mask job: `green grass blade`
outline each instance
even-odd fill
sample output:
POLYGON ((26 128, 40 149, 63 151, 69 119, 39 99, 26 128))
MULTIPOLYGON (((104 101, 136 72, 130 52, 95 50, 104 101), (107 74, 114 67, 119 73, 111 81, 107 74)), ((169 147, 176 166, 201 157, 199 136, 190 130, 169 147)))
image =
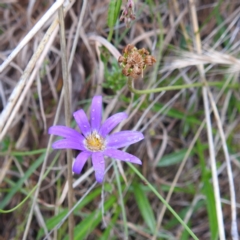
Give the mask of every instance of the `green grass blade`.
POLYGON ((184 222, 179 216, 173 209, 165 200, 151 184, 147 180, 131 163, 127 162, 127 163, 130 167, 139 177, 141 179, 146 183, 151 190, 159 199, 167 208, 175 217, 189 233, 192 237, 194 240, 198 240, 197 236, 192 232, 192 231, 184 222))
MULTIPOLYGON (((74 239, 77 240, 81 240, 87 238, 88 234, 93 232, 93 231, 98 224, 100 224, 102 216, 102 211, 101 209, 97 209, 88 216, 82 220, 80 224, 76 225, 74 231, 74 239)), ((117 200, 116 197, 112 195, 104 204, 104 211, 107 211, 116 201, 117 200)), ((67 235, 64 239, 64 240, 68 240, 69 239, 67 235)))
POLYGON ((29 178, 34 172, 42 163, 44 159, 45 154, 42 154, 29 168, 25 173, 25 174, 16 184, 10 191, 6 196, 1 202, 0 205, 0 209, 2 209, 9 203, 16 192, 20 191, 25 180, 29 178))
MULTIPOLYGON (((45 153, 46 152, 46 148, 42 148, 44 149, 39 149, 31 151, 14 151, 10 152, 10 155, 13 156, 30 156, 42 153, 45 153)), ((4 156, 8 154, 8 153, 6 150, 5 152, 1 152, 0 155, 0 156, 4 156)))
POLYGON ((116 0, 111 0, 109 4, 108 12, 107 23, 109 28, 113 28, 115 23, 114 21, 115 17, 115 6, 116 0))
MULTIPOLYGON (((59 215, 54 216, 46 221, 46 226, 49 231, 59 224, 64 217, 65 216, 67 215, 68 211, 68 209, 63 209, 62 211, 57 214, 59 215)), ((88 194, 76 208, 74 211, 74 215, 75 214, 82 208, 92 201, 98 196, 101 194, 101 189, 99 188, 95 190, 88 194)), ((43 229, 40 229, 38 233, 37 239, 41 239, 43 237, 44 233, 43 229)))
POLYGON ((107 23, 109 28, 113 28, 116 22, 119 15, 122 2, 121 0, 111 0, 109 5, 108 12, 107 23))
MULTIPOLYGON (((157 165, 159 167, 164 167, 173 165, 181 162, 183 159, 187 151, 187 149, 182 149, 182 150, 163 156, 159 161, 157 165)), ((192 156, 193 152, 193 150, 191 153, 192 156)))
POLYGON ((110 29, 109 35, 108 37, 108 41, 111 41, 113 32, 113 29, 116 23, 117 19, 119 15, 120 10, 122 2, 121 0, 111 0, 109 5, 108 12, 107 22, 108 26, 110 29))
POLYGON ((113 159, 112 161, 113 161, 114 170, 116 175, 116 179, 118 188, 118 191, 120 198, 119 200, 120 202, 122 213, 123 222, 124 226, 124 233, 126 239, 128 236, 128 228, 127 223, 126 212, 125 210, 123 198, 121 185, 120 180, 119 173, 117 168, 116 163, 113 159))
POLYGON ((211 239, 214 240, 218 239, 218 225, 216 209, 214 196, 214 192, 213 187, 210 181, 211 181, 211 174, 210 170, 208 170, 204 159, 204 148, 198 139, 197 144, 197 153, 199 157, 201 169, 202 169, 202 180, 203 184, 202 193, 206 196, 206 200, 205 203, 206 203, 209 220, 209 224, 211 235, 211 239))
POLYGON ((122 0, 116 0, 115 11, 115 13, 114 18, 115 16, 114 21, 115 21, 114 26, 117 21, 120 11, 122 3, 122 0))
POLYGON ((143 218, 145 222, 151 231, 154 233, 156 225, 156 220, 154 216, 154 214, 148 199, 145 193, 139 184, 134 184, 133 189, 134 194, 135 196, 136 202, 143 218))

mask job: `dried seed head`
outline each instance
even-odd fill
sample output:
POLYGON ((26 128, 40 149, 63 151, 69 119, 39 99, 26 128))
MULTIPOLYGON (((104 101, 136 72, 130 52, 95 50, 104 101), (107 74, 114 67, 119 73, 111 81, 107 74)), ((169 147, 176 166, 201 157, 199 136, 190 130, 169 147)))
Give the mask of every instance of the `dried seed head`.
POLYGON ((149 55, 149 53, 146 49, 142 48, 143 49, 139 49, 139 53, 142 55, 149 55))
POLYGON ((143 60, 142 56, 136 51, 135 51, 131 53, 127 59, 127 63, 134 66, 135 65, 139 65, 143 60))
POLYGON ((156 59, 152 56, 149 55, 145 57, 145 64, 148 66, 152 66, 156 61, 156 59))
POLYGON ((122 71, 123 75, 128 76, 130 75, 131 67, 129 64, 126 64, 126 65, 123 69, 122 71))
POLYGON ((118 59, 119 64, 120 63, 124 63, 125 59, 123 56, 120 56, 118 59))
POLYGON ((127 54, 131 53, 134 49, 135 48, 132 44, 128 44, 123 50, 123 54, 127 54))
POLYGON ((131 76, 130 75, 129 69, 125 68, 123 69, 122 70, 123 75, 127 76, 131 76))
POLYGON ((123 68, 122 73, 126 76, 130 76, 135 79, 139 77, 141 74, 143 77, 143 71, 146 67, 147 66, 152 66, 156 61, 154 57, 150 55, 148 51, 147 50, 143 48, 138 50, 138 49, 131 44, 128 44, 123 50, 123 55, 119 57, 118 61, 123 68))

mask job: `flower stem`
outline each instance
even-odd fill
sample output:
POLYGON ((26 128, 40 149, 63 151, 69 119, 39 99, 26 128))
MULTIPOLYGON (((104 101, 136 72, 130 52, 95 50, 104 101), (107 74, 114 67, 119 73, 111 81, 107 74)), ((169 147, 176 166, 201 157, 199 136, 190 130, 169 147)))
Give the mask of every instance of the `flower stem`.
MULTIPOLYGON (((205 86, 205 84, 200 82, 190 84, 178 85, 172 86, 168 86, 157 88, 151 89, 139 90, 134 88, 132 82, 133 84, 133 80, 132 78, 128 78, 128 87, 131 92, 137 94, 146 94, 155 93, 163 91, 177 90, 190 88, 197 87, 201 87, 205 86)), ((207 85, 210 86, 220 86, 224 83, 220 82, 208 82, 207 85)), ((229 85, 229 87, 235 88, 239 88, 239 85, 237 84, 231 84, 233 85, 229 85)))

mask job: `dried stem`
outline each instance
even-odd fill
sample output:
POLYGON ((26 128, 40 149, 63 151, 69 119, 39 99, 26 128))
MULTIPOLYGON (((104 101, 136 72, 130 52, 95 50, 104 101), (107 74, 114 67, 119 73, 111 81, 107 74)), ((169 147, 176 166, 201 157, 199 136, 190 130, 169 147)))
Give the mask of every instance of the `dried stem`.
MULTIPOLYGON (((20 96, 25 98, 24 91, 27 93, 29 92, 25 90, 27 85, 31 86, 30 82, 31 82, 29 77, 35 65, 37 65, 34 70, 39 68, 40 67, 42 62, 39 61, 40 57, 42 53, 46 47, 46 45, 52 38, 54 34, 53 33, 55 30, 57 26, 58 21, 56 19, 49 28, 43 38, 38 47, 36 51, 33 55, 19 81, 17 85, 14 89, 9 98, 6 106, 2 112, 0 116, 0 141, 2 140, 7 131, 10 126, 15 115, 14 114, 14 109, 16 112, 19 108, 16 107, 17 103, 18 104, 20 108, 19 101, 20 96), (40 64, 35 64, 38 63, 40 64)), ((33 77, 32 81, 32 83, 34 79, 33 77)))
POLYGON ((210 99, 210 101, 216 120, 223 146, 223 150, 225 157, 227 167, 227 171, 229 180, 229 185, 231 204, 231 217, 232 215, 231 232, 232 238, 233 240, 237 240, 239 239, 238 235, 237 222, 236 201, 236 197, 234 185, 234 181, 231 164, 230 158, 227 146, 226 139, 221 122, 221 121, 215 102, 213 97, 210 91, 208 91, 208 95, 210 99))
POLYGON ((85 11, 86 11, 87 2, 88 1, 84 0, 82 6, 80 15, 75 36, 73 43, 72 49, 69 60, 68 66, 69 72, 72 66, 73 61, 75 52, 77 47, 78 39, 80 34, 81 26, 82 28, 82 23, 85 11))
MULTIPOLYGON (((47 45, 52 42, 56 34, 56 30, 58 27, 58 18, 56 17, 47 31, 40 43, 37 49, 34 53, 23 73, 16 86, 10 96, 7 104, 3 110, 0 116, 0 141, 2 140, 10 126, 20 107, 22 102, 28 92, 28 90, 31 86, 35 76, 42 63, 43 59, 41 54, 44 50, 46 56, 47 52, 45 50, 47 45), (34 75, 32 71, 36 73, 34 75), (42 59, 42 61, 39 60, 42 59)), ((11 62, 16 55, 22 48, 23 41, 25 45, 31 38, 27 37, 26 35, 27 40, 26 41, 22 40, 9 56, 0 66, 0 72, 4 70, 7 65, 11 62)), ((41 21, 46 22, 52 15, 46 13, 41 21)), ((66 11, 68 11, 76 0, 72 0, 66 7, 66 11)), ((55 10, 59 7, 59 4, 63 0, 56 2, 58 4, 53 6, 55 10)), ((33 27, 35 28, 37 24, 33 27)))
MULTIPOLYGON (((39 66, 40 68, 40 63, 42 63, 46 54, 47 54, 48 50, 52 43, 53 39, 54 39, 56 30, 58 30, 57 26, 54 25, 56 24, 52 24, 50 28, 49 28, 42 41, 39 46, 40 48, 41 43, 44 42, 45 36, 48 39, 47 36, 51 38, 48 40, 46 45, 44 50, 41 55, 36 65, 37 65, 28 80, 27 84, 24 89, 19 99, 14 107, 14 111, 11 114, 10 118, 7 123, 12 122, 12 119, 16 114, 21 105, 22 101, 23 101, 28 90, 32 84, 34 78, 37 73, 39 66), (54 27, 54 31, 52 31, 51 27, 54 27), (49 33, 50 32, 53 34, 49 35, 49 33)), ((44 172, 45 172, 48 154, 49 154, 53 137, 51 135, 48 145, 44 160, 38 182, 38 186, 34 195, 31 208, 25 228, 23 238, 22 237, 23 240, 27 239, 27 236, 30 226, 34 209, 36 204, 39 191, 44 172)), ((11 125, 6 125, 4 129, 9 129, 7 128, 11 125)), ((27 79, 26 75, 23 79, 27 80, 27 79)), ((4 136, 5 132, 2 133, 2 137, 4 136)), ((57 117, 54 118, 57 119, 57 117)))
MULTIPOLYGON (((221 205, 221 201, 219 185, 217 172, 216 165, 215 150, 213 140, 212 127, 210 115, 209 102, 207 92, 207 85, 202 88, 202 92, 204 104, 205 115, 206 119, 207 131, 209 147, 210 161, 212 173, 212 177, 214 190, 214 194, 216 206, 218 224, 219 236, 220 240, 225 240, 225 232, 223 219, 223 215, 221 205)), ((193 28, 193 30, 195 34, 195 39, 196 49, 198 54, 201 54, 202 51, 201 46, 201 41, 199 31, 199 29, 195 5, 194 0, 189 0, 190 10, 192 18, 193 28)), ((203 83, 207 84, 207 82, 205 78, 204 67, 201 63, 198 67, 201 79, 203 83)))
MULTIPOLYGON (((59 15, 60 31, 60 40, 62 59, 62 73, 64 88, 64 98, 65 118, 66 126, 70 127, 71 121, 71 101, 70 88, 71 84, 70 80, 68 76, 68 70, 67 57, 66 48, 65 35, 64 16, 63 7, 61 6, 58 11, 59 15)), ((72 176, 72 152, 69 148, 67 151, 68 178, 68 205, 69 211, 72 209, 73 205, 73 194, 72 181, 73 183, 72 176)), ((71 213, 69 216, 68 223, 69 239, 72 240, 74 239, 74 215, 71 213)))

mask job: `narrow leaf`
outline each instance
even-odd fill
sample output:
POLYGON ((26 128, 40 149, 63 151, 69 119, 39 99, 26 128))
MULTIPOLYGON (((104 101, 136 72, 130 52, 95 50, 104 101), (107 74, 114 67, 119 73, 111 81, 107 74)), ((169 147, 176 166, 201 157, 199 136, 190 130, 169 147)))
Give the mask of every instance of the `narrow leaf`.
POLYGON ((139 184, 134 184, 133 189, 133 190, 138 207, 145 222, 147 226, 148 226, 152 233, 153 234, 155 230, 156 224, 156 222, 153 211, 150 204, 148 199, 146 195, 139 184))
POLYGON ((44 153, 33 163, 25 173, 23 177, 16 183, 14 187, 12 187, 10 191, 5 198, 1 201, 0 205, 0 209, 3 209, 10 201, 16 192, 20 191, 25 180, 29 178, 34 171, 40 166, 44 159, 45 153, 44 153))
POLYGON ((116 1, 118 0, 111 0, 109 5, 108 12, 107 23, 109 28, 113 28, 115 24, 115 13, 116 1))

